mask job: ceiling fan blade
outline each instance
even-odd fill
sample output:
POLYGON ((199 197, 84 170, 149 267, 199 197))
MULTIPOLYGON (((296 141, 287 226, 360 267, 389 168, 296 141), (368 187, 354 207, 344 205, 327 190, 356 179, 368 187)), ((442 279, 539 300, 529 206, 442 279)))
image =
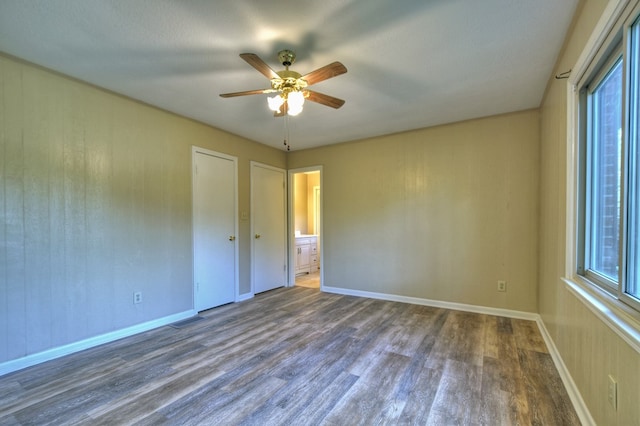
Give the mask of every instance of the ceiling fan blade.
POLYGON ((307 90, 305 98, 311 101, 316 102, 321 104, 327 106, 337 109, 341 107, 345 102, 344 100, 331 96, 317 92, 309 90, 307 90))
POLYGON ((256 55, 252 53, 243 53, 239 55, 243 59, 249 64, 269 79, 280 78, 278 74, 271 68, 260 58, 256 55))
POLYGON ((276 92, 276 90, 272 89, 257 89, 259 90, 254 90, 230 93, 220 94, 221 97, 225 98, 241 96, 260 94, 266 94, 276 92))
POLYGON ((306 81, 309 86, 320 82, 339 75, 346 73, 347 71, 346 67, 342 63, 338 62, 334 62, 330 64, 313 71, 301 77, 302 79, 306 81))

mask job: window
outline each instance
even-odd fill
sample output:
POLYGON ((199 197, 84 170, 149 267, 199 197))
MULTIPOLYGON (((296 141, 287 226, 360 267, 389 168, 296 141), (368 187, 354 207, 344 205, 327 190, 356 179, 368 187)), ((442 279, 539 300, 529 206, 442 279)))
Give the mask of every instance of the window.
POLYGON ((579 134, 579 180, 577 273, 635 309, 640 310, 640 22, 637 18, 625 26, 621 26, 619 33, 610 43, 614 48, 608 50, 580 86, 579 115, 581 119, 579 134))

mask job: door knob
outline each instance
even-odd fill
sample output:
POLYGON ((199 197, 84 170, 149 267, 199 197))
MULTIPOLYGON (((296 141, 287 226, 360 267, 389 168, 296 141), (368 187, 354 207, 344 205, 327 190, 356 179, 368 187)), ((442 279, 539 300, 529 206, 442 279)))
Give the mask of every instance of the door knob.
POLYGON ((258 239, 262 236, 259 234, 255 234, 255 238, 258 239))
POLYGON ((229 241, 235 241, 236 237, 235 239, 235 236, 229 236, 229 241))

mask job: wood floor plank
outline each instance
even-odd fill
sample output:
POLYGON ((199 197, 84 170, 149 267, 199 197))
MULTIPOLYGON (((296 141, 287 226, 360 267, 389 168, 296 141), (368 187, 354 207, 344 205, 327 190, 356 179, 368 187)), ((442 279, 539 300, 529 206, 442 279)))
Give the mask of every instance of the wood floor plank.
POLYGON ((245 301, 201 312, 202 319, 179 328, 163 327, 0 377, 0 425, 101 425, 124 424, 157 425, 239 424, 244 425, 447 424, 580 424, 535 322, 386 301, 322 293, 315 289, 296 287, 269 291, 245 301))
POLYGON ((395 317, 407 307, 402 304, 377 300, 373 300, 365 309, 363 309, 358 317, 352 317, 350 321, 349 325, 357 330, 354 337, 361 338, 365 338, 372 334, 376 334, 390 325, 395 317))
POLYGON ((398 386, 403 374, 411 359, 402 355, 391 353, 383 353, 370 360, 370 364, 357 381, 338 403, 325 419, 328 424, 368 425, 381 423, 381 419, 388 411, 395 412, 400 409, 397 415, 400 415, 404 402, 388 396, 395 394, 394 390, 398 386))
POLYGON ((480 314, 476 314, 458 311, 450 311, 439 335, 434 349, 427 362, 427 366, 436 369, 444 369, 445 365, 448 360, 455 360, 464 363, 471 363, 477 366, 481 366, 484 354, 485 320, 487 316, 480 314))
POLYGON ((148 416, 152 413, 165 407, 223 374, 217 365, 209 365, 204 361, 186 370, 175 370, 168 374, 160 380, 151 382, 134 393, 126 393, 119 398, 87 412, 96 424, 121 424, 140 420, 148 416), (129 404, 132 396, 136 398, 137 404, 129 404))
MULTIPOLYGON (((244 387, 231 393, 232 399, 222 408, 210 407, 207 413, 202 416, 203 420, 202 424, 211 425, 221 425, 238 424, 246 418, 253 412, 263 405, 267 399, 281 388, 286 385, 286 381, 278 378, 268 376, 263 378, 258 379, 244 387)), ((191 410, 187 411, 187 419, 191 420, 191 410)))
POLYGON ((340 323, 349 318, 357 313, 358 306, 362 305, 358 297, 346 296, 337 299, 331 303, 325 306, 322 310, 313 312, 313 316, 314 322, 325 323, 340 323))
MULTIPOLYGON (((398 390, 398 399, 407 400, 411 398, 411 393, 417 389, 421 390, 418 381, 420 381, 426 370, 428 377, 434 376, 433 372, 438 371, 438 381, 442 370, 434 370, 425 367, 425 364, 429 358, 445 323, 449 312, 445 310, 437 310, 427 323, 421 324, 426 332, 421 342, 416 351, 411 358, 411 363, 405 371, 401 384, 398 390)), ((429 407, 433 399, 429 398, 429 407)))
POLYGON ((289 411, 283 419, 282 423, 275 423, 273 424, 286 425, 300 424, 309 425, 320 425, 340 400, 343 400, 346 394, 358 380, 358 377, 342 371, 335 378, 328 387, 321 389, 318 393, 312 394, 315 397, 298 411, 289 411))
POLYGON ((482 374, 481 405, 481 412, 480 423, 484 425, 510 425, 515 424, 510 417, 509 402, 509 393, 502 388, 503 376, 503 372, 500 363, 496 358, 487 356, 484 360, 482 374))
MULTIPOLYGON (((3 403, 0 413, 15 413, 26 409, 30 409, 36 404, 41 402, 46 405, 48 400, 49 401, 56 396, 72 390, 77 387, 77 383, 80 382, 90 386, 92 382, 99 382, 119 368, 127 365, 122 359, 106 359, 103 364, 96 364, 94 371, 88 371, 86 367, 78 370, 79 371, 60 378, 57 374, 52 374, 52 380, 48 383, 43 383, 29 389, 25 389, 21 392, 8 399, 2 399, 3 403), (20 398, 16 398, 16 395, 23 395, 28 393, 29 399, 20 398)), ((37 372, 38 377, 42 378, 42 372, 37 372)))
POLYGON ((266 398, 285 384, 282 380, 270 376, 249 382, 244 389, 234 392, 223 392, 215 386, 207 386, 202 388, 197 392, 186 397, 156 412, 151 416, 138 423, 141 425, 157 425, 161 424, 182 425, 223 425, 238 424, 254 410, 262 404, 266 398))
POLYGON ((570 425, 579 424, 579 420, 569 401, 567 393, 558 375, 554 374, 556 370, 550 355, 546 353, 522 349, 518 349, 518 357, 524 374, 523 378, 526 384, 528 401, 531 412, 532 424, 543 425, 547 424, 570 425))
POLYGON ((345 346, 345 341, 348 340, 353 333, 353 329, 346 327, 341 327, 337 332, 320 334, 316 337, 314 335, 306 347, 300 349, 291 354, 274 368, 270 373, 274 376, 289 381, 293 380, 298 377, 308 374, 313 365, 323 364, 326 360, 326 356, 334 353, 339 354, 340 349, 345 346))
POLYGON ((498 333, 502 334, 513 335, 512 319, 504 317, 496 317, 498 329, 498 333))
POLYGON ((494 316, 487 316, 485 326, 485 334, 484 357, 490 357, 496 359, 498 358, 498 322, 499 318, 494 316))
POLYGON ((400 324, 392 323, 387 333, 387 343, 385 347, 386 351, 395 353, 411 357, 415 355, 430 330, 429 328, 430 318, 422 315, 412 315, 400 324))
POLYGON ((399 392, 398 397, 405 401, 405 407, 399 421, 400 424, 426 424, 428 420, 439 386, 442 375, 442 371, 436 370, 422 366, 418 366, 413 372, 411 378, 410 385, 405 388, 403 392, 399 392))
POLYGON ((470 425, 476 423, 480 417, 481 401, 482 368, 472 363, 448 359, 446 363, 431 410, 427 424, 457 424, 470 425), (443 423, 443 419, 448 419, 443 423))
POLYGON ((270 399, 247 419, 249 423, 254 422, 259 424, 260 420, 269 419, 276 424, 291 424, 294 419, 315 417, 333 406, 359 377, 349 374, 345 377, 345 370, 352 361, 352 357, 357 353, 360 341, 347 337, 333 344, 331 348, 318 357, 308 359, 305 374, 289 376, 288 385, 270 399), (335 392, 340 392, 340 395, 327 393, 327 389, 336 387, 335 392), (309 411, 308 407, 319 406, 309 411))
POLYGON ((8 380, 4 381, 0 380, 0 401, 4 401, 7 406, 19 400, 19 395, 24 393, 24 389, 17 381, 13 380, 8 380))
POLYGON ((516 341, 517 347, 523 349, 535 351, 543 353, 548 353, 548 350, 535 322, 518 319, 511 319, 513 331, 516 341))
POLYGON ((498 333, 498 358, 500 362, 499 367, 501 388, 509 394, 509 417, 512 424, 531 424, 531 417, 527 395, 527 391, 523 377, 524 373, 520 364, 517 347, 511 324, 511 320, 507 318, 501 318, 499 322, 498 333))
MULTIPOLYGON (((241 344, 233 346, 222 345, 212 346, 208 356, 214 361, 225 366, 225 369, 234 369, 247 364, 247 362, 258 365, 260 361, 267 363, 270 357, 275 355, 282 356, 280 351, 288 351, 293 350, 303 342, 310 339, 311 327, 303 327, 298 324, 292 323, 287 323, 280 325, 274 325, 266 332, 258 337, 243 340, 241 344)), ((277 359, 271 362, 277 362, 277 359)))
POLYGON ((229 384, 225 389, 237 389, 243 387, 246 382, 250 381, 259 376, 271 376, 280 378, 286 381, 291 381, 300 376, 308 376, 312 369, 309 364, 320 362, 323 354, 326 354, 335 348, 341 346, 344 340, 352 333, 352 329, 342 328, 339 333, 323 336, 321 332, 306 334, 290 344, 283 350, 268 359, 264 359, 260 366, 245 374, 235 382, 229 384))

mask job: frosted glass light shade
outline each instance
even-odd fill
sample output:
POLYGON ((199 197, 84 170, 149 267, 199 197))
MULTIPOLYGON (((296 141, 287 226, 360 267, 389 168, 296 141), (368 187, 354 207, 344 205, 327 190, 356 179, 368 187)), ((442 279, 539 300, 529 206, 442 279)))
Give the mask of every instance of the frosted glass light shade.
POLYGON ((269 109, 275 112, 279 112, 281 107, 284 102, 284 99, 279 95, 275 95, 277 96, 269 97, 267 98, 268 102, 268 105, 269 109))
POLYGON ((302 111, 304 102, 304 95, 300 92, 291 92, 288 96, 288 114, 293 116, 298 115, 302 111))

